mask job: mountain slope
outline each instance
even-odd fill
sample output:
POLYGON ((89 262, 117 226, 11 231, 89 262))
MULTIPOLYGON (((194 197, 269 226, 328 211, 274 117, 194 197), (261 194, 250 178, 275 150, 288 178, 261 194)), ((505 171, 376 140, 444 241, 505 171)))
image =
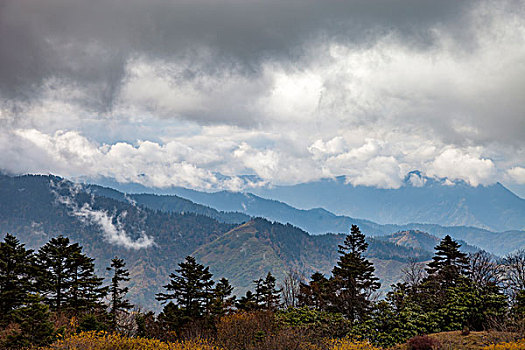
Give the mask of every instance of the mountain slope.
POLYGON ((453 184, 446 180, 436 180, 424 177, 418 172, 411 172, 403 186, 397 189, 384 189, 346 184, 343 177, 290 186, 278 186, 271 188, 253 189, 254 193, 265 197, 283 201, 300 208, 321 207, 335 213, 357 217, 364 217, 379 223, 405 224, 413 222, 439 224, 449 226, 474 226, 495 231, 520 230, 525 229, 525 200, 517 196, 500 184, 473 187, 460 181, 453 184), (417 181, 417 186, 412 185, 412 181, 417 181))
POLYGON ((118 256, 125 259, 132 278, 130 285, 130 298, 136 303, 143 305, 155 304, 153 295, 161 290, 161 286, 167 282, 168 276, 184 258, 198 247, 211 241, 235 227, 201 215, 168 213, 154 211, 125 202, 90 194, 78 186, 57 177, 43 176, 30 176, 14 177, 0 176, 0 234, 2 238, 6 232, 12 233, 31 248, 38 248, 52 237, 63 235, 82 245, 86 253, 96 259, 98 271, 103 276, 111 258, 118 256), (150 245, 147 240, 141 240, 141 236, 153 240, 150 245))
MULTIPOLYGON (((283 223, 290 223, 310 233, 319 234, 331 232, 347 233, 351 224, 357 224, 367 236, 379 236, 389 234, 393 232, 411 230, 421 230, 438 237, 444 237, 447 233, 455 239, 462 240, 497 255, 503 255, 525 246, 525 231, 518 231, 494 232, 480 228, 464 226, 443 226, 435 224, 426 224, 414 223, 403 225, 389 224, 381 225, 371 221, 344 216, 338 216, 324 209, 301 210, 279 201, 266 199, 249 193, 244 193, 223 191, 210 193, 181 188, 171 188, 170 192, 177 192, 179 196, 169 195, 162 196, 163 200, 178 202, 182 196, 200 204, 209 206, 226 212, 217 212, 217 215, 238 215, 230 212, 240 212, 253 217, 262 217, 283 223)), ((149 206, 149 202, 143 201, 142 203, 149 206)), ((135 198, 133 194, 129 194, 130 198, 135 198)), ((159 208, 158 204, 152 208, 159 208)), ((195 204, 199 211, 200 206, 195 204)), ((190 205, 187 210, 192 210, 190 205)))
MULTIPOLYGON (((313 273, 318 271, 324 274, 329 275, 338 258, 337 246, 344 240, 345 235, 330 234, 313 236, 291 225, 285 225, 278 223, 272 223, 264 219, 256 218, 232 230, 209 243, 197 249, 193 254, 203 263, 210 266, 210 270, 218 275, 225 276, 235 285, 239 287, 239 293, 243 294, 246 290, 252 288, 252 280, 259 277, 263 277, 270 270, 281 282, 288 270, 295 270, 307 278, 313 273)), ((401 276, 401 267, 411 258, 421 261, 430 259, 431 254, 424 250, 401 246, 388 242, 368 238, 369 248, 366 255, 373 260, 378 267, 377 274, 386 289, 401 276)))
MULTIPOLYGON (((385 241, 401 246, 419 249, 424 251, 433 252, 435 247, 439 244, 440 240, 438 237, 429 234, 429 233, 417 230, 409 230, 407 231, 401 231, 383 236, 375 237, 376 240, 385 241)), ((473 253, 479 251, 479 248, 472 246, 461 240, 457 242, 461 244, 461 250, 466 253, 473 253)))
POLYGON ((125 202, 134 202, 153 210, 158 210, 166 212, 183 213, 193 213, 206 216, 215 219, 220 222, 236 224, 242 223, 249 220, 251 216, 238 212, 229 212, 219 211, 210 207, 198 204, 184 198, 174 195, 160 195, 144 193, 134 194, 126 194, 110 188, 96 185, 88 185, 84 187, 87 191, 98 195, 125 202))

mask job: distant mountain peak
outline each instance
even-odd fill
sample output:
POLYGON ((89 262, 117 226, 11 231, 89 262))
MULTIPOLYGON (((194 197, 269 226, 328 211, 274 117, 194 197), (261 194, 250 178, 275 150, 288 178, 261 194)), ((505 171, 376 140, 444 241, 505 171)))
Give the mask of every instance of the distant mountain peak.
POLYGON ((418 170, 415 170, 408 172, 403 181, 404 186, 417 187, 423 187, 435 185, 444 186, 455 186, 460 185, 464 186, 473 187, 463 180, 459 179, 451 179, 447 177, 430 177, 425 175, 422 171, 418 170))
POLYGON ((405 176, 404 183, 406 185, 410 185, 416 187, 422 187, 431 179, 425 176, 418 170, 415 170, 410 172, 405 176))
MULTIPOLYGON (((376 239, 378 239, 387 241, 401 246, 410 247, 416 249, 421 249, 429 252, 433 252, 435 246, 440 242, 440 238, 429 233, 424 231, 418 230, 405 230, 403 231, 399 231, 385 236, 381 236, 376 239)), ((465 252, 471 253, 480 250, 479 248, 468 244, 462 240, 458 240, 461 245, 461 250, 465 252)))

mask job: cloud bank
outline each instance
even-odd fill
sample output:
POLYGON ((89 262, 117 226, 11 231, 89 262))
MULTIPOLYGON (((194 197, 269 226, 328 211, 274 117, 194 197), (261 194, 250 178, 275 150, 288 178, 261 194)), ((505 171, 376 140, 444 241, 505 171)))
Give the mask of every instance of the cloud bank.
POLYGON ((525 160, 525 1, 344 1, 224 1, 102 0, 92 2, 48 0, 1 0, 0 11, 0 169, 12 173, 53 173, 68 177, 110 176, 122 182, 134 182, 160 187, 175 185, 203 189, 239 189, 266 184, 296 183, 344 174, 351 184, 393 188, 400 187, 407 173, 416 169, 429 176, 463 180, 474 186, 502 181, 522 185, 525 160), (262 181, 246 183, 239 175, 256 174, 262 181))

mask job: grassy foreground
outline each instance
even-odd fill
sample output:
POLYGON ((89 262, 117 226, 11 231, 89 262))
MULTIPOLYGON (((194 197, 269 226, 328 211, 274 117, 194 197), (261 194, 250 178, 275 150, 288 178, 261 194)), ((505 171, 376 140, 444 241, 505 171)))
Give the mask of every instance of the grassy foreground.
MULTIPOLYGON (((130 338, 117 334, 112 334, 104 332, 82 332, 63 339, 58 340, 50 346, 45 348, 39 348, 39 350, 142 350, 230 350, 204 340, 175 342, 165 342, 160 340, 137 337, 130 338)), ((366 342, 356 342, 346 339, 330 339, 321 347, 311 344, 305 344, 296 350, 381 350, 366 342)), ((258 346, 254 343, 254 349, 258 346)))
MULTIPOLYGON (((112 334, 104 332, 82 332, 63 339, 59 339, 50 346, 38 350, 167 350, 231 350, 204 340, 197 340, 178 342, 165 342, 160 340, 137 337, 126 337, 119 334, 112 334)), ((467 335, 463 335, 459 331, 430 334, 429 338, 436 340, 432 349, 449 350, 457 349, 474 350, 478 349, 487 350, 512 350, 525 349, 525 339, 514 341, 500 341, 505 338, 512 339, 512 334, 484 332, 473 332, 467 335)), ((294 350, 382 350, 383 348, 375 347, 366 342, 353 341, 349 339, 328 339, 323 345, 304 344, 294 350)), ((428 349, 426 348, 416 348, 408 343, 389 348, 393 350, 428 349)), ((258 349, 256 343, 246 349, 258 349)))
MULTIPOLYGON (((510 350, 525 349, 525 339, 518 339, 517 334, 513 333, 491 331, 475 332, 469 332, 468 334, 464 334, 460 331, 452 331, 450 332, 442 332, 428 335, 428 338, 434 340, 436 345, 434 349, 445 350, 455 350, 459 349, 464 350, 510 350)), ((409 342, 392 347, 391 350, 404 350, 419 349, 410 347, 410 340, 409 342)))

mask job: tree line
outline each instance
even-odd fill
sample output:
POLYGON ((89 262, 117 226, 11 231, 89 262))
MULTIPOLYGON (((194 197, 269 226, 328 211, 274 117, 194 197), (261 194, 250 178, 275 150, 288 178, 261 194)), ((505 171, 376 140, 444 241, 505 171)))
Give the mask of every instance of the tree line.
POLYGON ((83 253, 82 248, 78 243, 71 243, 67 237, 60 236, 51 239, 36 252, 26 248, 15 236, 7 234, 3 242, 0 242, 0 328, 4 329, 0 342, 0 346, 16 348, 34 345, 44 345, 50 342, 57 331, 52 321, 58 314, 83 319, 80 328, 118 330, 118 315, 134 307, 125 297, 129 288, 121 286, 121 282, 129 280, 124 261, 116 257, 111 260, 111 264, 107 269, 112 272, 111 284, 103 286, 103 278, 96 275, 94 260, 83 253), (105 301, 108 297, 110 302, 108 308, 105 301))
POLYGON ((340 248, 340 258, 329 279, 318 273, 312 275, 309 283, 300 283, 297 304, 321 311, 342 313, 351 324, 351 332, 358 337, 364 335, 369 339, 381 345, 393 345, 417 335, 456 330, 475 331, 494 329, 523 332, 525 311, 525 251, 520 251, 500 260, 483 251, 468 255, 460 251, 460 245, 449 236, 445 236, 435 248, 435 254, 428 264, 413 262, 404 270, 403 280, 393 285, 384 299, 378 300, 373 293, 380 286, 373 274, 373 265, 362 256, 367 246, 357 226, 352 226, 352 231, 340 248))
POLYGON ((338 248, 339 258, 329 277, 315 272, 308 281, 296 272, 290 272, 280 286, 271 273, 253 281, 253 288, 240 298, 233 295, 233 288, 225 277, 215 281, 208 267, 198 263, 194 257, 188 256, 169 277, 169 281, 155 297, 164 306, 159 315, 135 308, 126 297, 130 278, 124 260, 115 257, 107 268, 112 277, 107 285, 95 272, 94 260, 83 253, 80 245, 60 236, 50 240, 37 251, 27 249, 13 235, 7 234, 0 246, 0 347, 17 348, 50 343, 55 335, 65 331, 60 325, 60 318, 75 320, 76 330, 101 330, 162 339, 169 337, 180 339, 198 336, 212 337, 216 334, 218 321, 227 314, 265 312, 278 315, 283 323, 291 326, 312 327, 318 334, 334 336, 350 335, 384 345, 396 344, 416 335, 453 330, 480 330, 502 328, 513 330, 524 326, 525 306, 525 251, 520 251, 501 260, 485 252, 468 255, 460 251, 460 245, 447 235, 436 247, 432 260, 427 264, 412 262, 404 271, 403 280, 392 286, 385 298, 380 299, 377 292, 380 287, 373 263, 364 256, 369 244, 357 226, 352 225, 350 232, 338 248), (320 330, 319 320, 332 326, 320 330))

